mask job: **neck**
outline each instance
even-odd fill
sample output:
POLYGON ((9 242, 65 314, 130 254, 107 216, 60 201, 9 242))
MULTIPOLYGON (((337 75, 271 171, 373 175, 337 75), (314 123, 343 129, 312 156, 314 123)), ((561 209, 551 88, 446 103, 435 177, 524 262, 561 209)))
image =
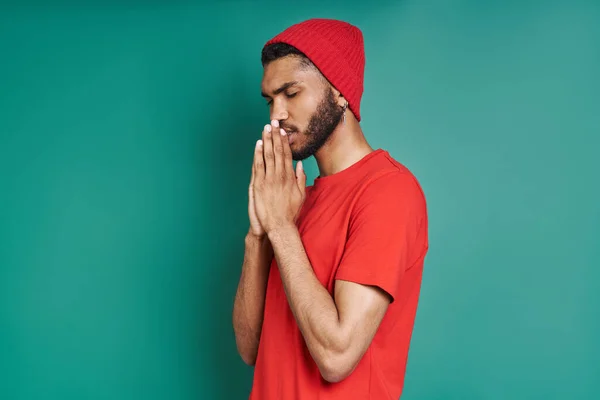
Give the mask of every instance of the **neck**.
POLYGON ((323 177, 337 173, 349 167, 361 159, 373 150, 366 140, 359 124, 352 113, 348 112, 346 118, 346 122, 340 122, 324 146, 314 155, 318 166, 321 178, 323 177))

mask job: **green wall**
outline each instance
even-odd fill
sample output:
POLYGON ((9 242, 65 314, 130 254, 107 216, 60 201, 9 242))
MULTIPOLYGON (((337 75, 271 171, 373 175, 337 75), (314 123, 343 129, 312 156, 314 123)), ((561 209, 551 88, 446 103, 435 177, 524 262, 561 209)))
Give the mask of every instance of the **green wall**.
MULTIPOLYGON (((308 2, 225 2, 209 6, 180 1, 74 2, 0 5, 0 399, 243 399, 249 392, 253 371, 238 358, 231 326, 231 310, 243 254, 243 237, 247 229, 246 196, 254 145, 269 114, 259 94, 261 74, 259 56, 262 43, 289 25, 312 16, 342 18, 361 26, 365 35, 367 59, 362 127, 374 147, 383 147, 414 171, 424 187, 429 203, 431 243, 410 355, 403 399, 594 399, 600 397, 600 211, 597 156, 600 143, 600 4, 592 1, 534 2, 474 1, 444 2, 308 2)), ((318 172, 313 159, 306 165, 310 183, 318 172)))

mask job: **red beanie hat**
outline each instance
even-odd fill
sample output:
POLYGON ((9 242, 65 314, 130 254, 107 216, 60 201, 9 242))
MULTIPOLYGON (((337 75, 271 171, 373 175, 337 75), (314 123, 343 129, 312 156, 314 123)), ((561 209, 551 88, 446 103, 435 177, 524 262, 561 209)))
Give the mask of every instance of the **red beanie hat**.
POLYGON ((264 47, 277 42, 289 44, 304 53, 328 80, 348 101, 350 109, 359 122, 361 120, 360 111, 360 103, 363 92, 363 87, 365 60, 363 36, 359 28, 343 21, 328 19, 310 19, 291 26, 267 42, 264 47))

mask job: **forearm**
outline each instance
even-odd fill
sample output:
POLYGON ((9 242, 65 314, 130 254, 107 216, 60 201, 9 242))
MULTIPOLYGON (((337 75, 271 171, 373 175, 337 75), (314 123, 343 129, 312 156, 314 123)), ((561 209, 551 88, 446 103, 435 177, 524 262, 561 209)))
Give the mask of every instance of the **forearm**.
POLYGON ((255 363, 262 326, 266 291, 270 264, 273 256, 273 250, 267 237, 259 239, 248 233, 245 239, 245 251, 241 274, 235 299, 233 314, 233 324, 238 351, 245 363, 251 365, 255 363))
POLYGON ((306 253, 298 231, 295 226, 291 225, 270 232, 269 237, 271 241, 288 301, 311 354, 322 372, 326 372, 332 369, 331 365, 338 361, 343 355, 348 346, 348 335, 341 323, 337 309, 332 297, 318 280, 313 271, 306 253))

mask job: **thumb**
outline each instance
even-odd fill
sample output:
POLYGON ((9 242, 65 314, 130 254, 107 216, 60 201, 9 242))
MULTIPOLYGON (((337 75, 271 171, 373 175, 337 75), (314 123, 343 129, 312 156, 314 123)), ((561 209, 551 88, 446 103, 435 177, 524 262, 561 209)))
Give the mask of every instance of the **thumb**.
POLYGON ((303 196, 305 195, 306 181, 306 176, 303 168, 302 161, 298 161, 296 165, 296 177, 298 186, 303 196))

